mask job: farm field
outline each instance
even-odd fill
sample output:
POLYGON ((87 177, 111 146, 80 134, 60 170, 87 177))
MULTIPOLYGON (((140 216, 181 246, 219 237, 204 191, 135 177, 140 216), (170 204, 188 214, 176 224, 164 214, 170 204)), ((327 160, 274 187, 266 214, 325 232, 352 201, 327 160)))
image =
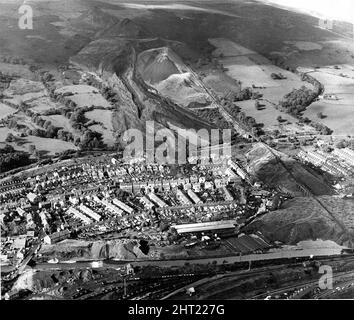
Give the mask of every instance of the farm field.
POLYGON ((322 50, 323 48, 324 47, 320 44, 315 42, 303 41, 285 41, 286 44, 296 47, 298 50, 303 51, 307 51, 322 50))
POLYGON ((354 78, 354 71, 353 73, 354 66, 343 65, 339 67, 341 69, 335 69, 331 67, 320 68, 310 74, 321 82, 325 88, 325 94, 333 94, 337 96, 339 100, 321 100, 314 103, 305 111, 304 115, 314 121, 319 121, 333 130, 335 135, 349 135, 354 134, 353 116, 354 106, 354 78), (320 120, 317 115, 320 111, 326 117, 320 120), (347 77, 340 76, 340 74, 346 75, 347 77))
POLYGON ((50 116, 44 116, 42 117, 43 119, 51 121, 51 122, 54 126, 63 128, 66 131, 70 132, 74 134, 75 132, 70 123, 70 120, 62 115, 52 115, 50 116))
POLYGON ((313 103, 305 112, 304 116, 310 119, 315 121, 320 122, 332 129, 334 135, 353 135, 354 133, 353 117, 354 105, 342 105, 334 103, 321 101, 313 103), (319 119, 317 115, 321 111, 326 117, 323 119, 319 119))
POLYGON ((203 82, 206 86, 210 88, 216 93, 222 96, 223 96, 229 93, 230 91, 235 92, 239 92, 240 90, 240 85, 235 81, 237 80, 233 79, 223 72, 219 70, 208 70, 204 73, 206 73, 205 77, 203 78, 203 82))
POLYGON ((70 100, 76 103, 78 107, 91 106, 98 106, 106 108, 110 108, 111 106, 109 102, 101 95, 97 89, 91 86, 83 85, 73 85, 71 86, 65 86, 61 88, 56 90, 57 93, 65 94, 66 93, 72 93, 73 95, 68 97, 70 100))
POLYGON ((23 102, 30 102, 39 98, 43 97, 47 95, 45 88, 41 82, 33 81, 22 78, 16 80, 11 82, 9 88, 4 91, 4 95, 11 98, 4 100, 19 106, 23 102))
POLYGON ((43 114, 44 112, 53 108, 56 109, 63 107, 63 105, 51 101, 49 97, 42 97, 27 103, 31 106, 31 110, 38 113, 43 114))
POLYGON ((17 124, 25 126, 29 128, 30 129, 42 129, 41 127, 36 124, 37 123, 32 122, 31 118, 27 116, 22 112, 19 112, 14 118, 15 121, 16 119, 17 124))
MULTIPOLYGON (((55 155, 55 153, 60 152, 67 150, 77 150, 77 147, 73 144, 69 142, 64 141, 55 139, 44 138, 33 136, 28 136, 24 138, 21 138, 21 142, 19 144, 13 143, 7 143, 14 147, 15 150, 29 152, 29 145, 34 145, 38 151, 48 155, 55 155)), ((0 127, 0 142, 3 143, 9 133, 11 133, 16 136, 17 132, 13 130, 9 129, 5 127, 0 127)))
POLYGON ((303 81, 296 75, 288 71, 282 69, 274 65, 266 58, 255 52, 241 46, 227 39, 209 39, 209 42, 218 48, 213 53, 214 57, 219 57, 219 60, 227 70, 226 74, 232 78, 241 81, 243 88, 255 86, 257 91, 263 94, 264 98, 274 103, 278 103, 284 96, 295 88, 299 88, 304 85, 307 87, 312 87, 311 85, 303 81), (274 80, 270 77, 272 73, 281 73, 287 78, 283 80, 274 80))
POLYGON ((7 116, 12 114, 16 112, 16 109, 13 108, 6 105, 2 103, 0 103, 0 119, 6 118, 7 116))
POLYGON ((112 116, 112 111, 108 110, 94 109, 96 110, 90 111, 85 113, 85 117, 89 118, 88 119, 97 121, 102 123, 107 129, 108 130, 113 130, 112 121, 111 122, 112 116))
POLYGON ((264 101, 261 101, 261 104, 266 106, 261 110, 257 110, 255 107, 255 101, 251 100, 243 101, 237 102, 237 105, 241 107, 241 108, 246 114, 248 116, 254 117, 257 123, 264 123, 264 128, 270 130, 275 129, 279 129, 279 122, 277 121, 277 117, 280 116, 285 120, 292 122, 296 122, 296 119, 290 115, 280 111, 276 109, 270 104, 264 101))
POLYGON ((110 146, 114 145, 115 140, 114 135, 114 131, 112 123, 112 111, 108 110, 104 110, 96 109, 92 111, 90 111, 85 113, 85 117, 89 119, 90 120, 94 120, 99 122, 102 124, 97 124, 90 126, 90 129, 100 133, 102 133, 103 141, 105 143, 110 146))
POLYGON ((93 125, 89 127, 92 130, 103 134, 102 135, 103 142, 109 146, 113 146, 115 142, 115 137, 114 139, 113 131, 110 131, 103 128, 102 125, 93 125))
POLYGON ((24 65, 17 65, 9 63, 0 62, 0 69, 2 73, 6 74, 20 77, 25 78, 30 80, 34 80, 36 78, 34 74, 30 71, 28 66, 24 65))

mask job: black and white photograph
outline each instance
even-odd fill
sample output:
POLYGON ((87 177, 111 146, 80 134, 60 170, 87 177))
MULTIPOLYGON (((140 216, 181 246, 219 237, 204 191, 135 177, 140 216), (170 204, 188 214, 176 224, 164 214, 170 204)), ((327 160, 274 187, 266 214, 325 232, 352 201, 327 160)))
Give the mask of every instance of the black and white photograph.
POLYGON ((59 300, 110 301, 121 316, 172 317, 183 320, 185 316, 214 317, 232 313, 237 300, 354 300, 354 0, 0 0, 0 148, 1 304, 12 304, 11 300, 59 300))

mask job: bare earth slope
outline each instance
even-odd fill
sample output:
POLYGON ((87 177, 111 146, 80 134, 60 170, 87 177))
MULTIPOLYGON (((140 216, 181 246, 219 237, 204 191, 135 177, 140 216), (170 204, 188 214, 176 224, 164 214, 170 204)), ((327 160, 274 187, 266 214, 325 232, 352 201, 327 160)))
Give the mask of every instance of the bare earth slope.
POLYGON ((249 172, 257 177, 264 182, 273 187, 279 186, 285 191, 299 196, 302 194, 297 185, 296 181, 304 185, 316 195, 332 194, 331 187, 327 186, 320 176, 316 176, 308 171, 303 165, 283 153, 275 151, 275 155, 263 144, 259 143, 254 145, 252 149, 247 155, 249 172), (285 165, 288 170, 283 167, 285 165))

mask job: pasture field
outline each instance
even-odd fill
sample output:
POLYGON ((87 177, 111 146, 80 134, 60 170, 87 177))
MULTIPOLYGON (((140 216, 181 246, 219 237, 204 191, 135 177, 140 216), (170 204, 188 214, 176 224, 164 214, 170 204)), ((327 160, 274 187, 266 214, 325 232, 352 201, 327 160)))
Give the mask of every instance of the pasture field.
POLYGON ((340 65, 337 70, 334 66, 321 68, 309 73, 323 84, 325 88, 325 94, 334 94, 339 100, 326 100, 322 99, 314 103, 308 107, 303 115, 314 121, 320 122, 332 129, 335 135, 350 135, 354 134, 354 115, 354 66, 344 65, 340 65), (320 111, 326 117, 320 120, 317 115, 320 111))
POLYGON ((43 119, 51 121, 51 122, 54 126, 63 128, 64 130, 72 133, 75 134, 75 130, 72 127, 70 123, 70 120, 62 115, 53 115, 49 116, 44 116, 42 117, 43 119))
POLYGON ((275 129, 279 129, 279 122, 277 121, 277 117, 280 116, 285 120, 292 122, 296 122, 297 120, 289 114, 282 112, 276 109, 269 103, 265 101, 261 101, 261 104, 265 106, 260 110, 255 109, 255 101, 251 100, 243 101, 237 102, 237 105, 241 107, 242 111, 246 112, 246 115, 254 118, 259 123, 264 123, 264 129, 272 130, 275 129))
POLYGON ((228 39, 209 39, 210 43, 218 48, 213 52, 214 56, 219 57, 219 60, 227 70, 225 74, 236 80, 241 81, 242 85, 242 88, 256 86, 255 90, 263 94, 264 98, 274 103, 278 103, 288 93, 295 89, 305 86, 310 88, 313 86, 305 82, 301 81, 300 77, 291 72, 282 69, 272 64, 271 61, 257 53, 241 46, 228 39), (282 73, 287 79, 279 80, 273 80, 271 76, 272 73, 282 73))
MULTIPOLYGON (((44 138, 33 136, 28 136, 24 138, 20 138, 20 144, 14 143, 7 143, 14 147, 15 150, 29 152, 29 145, 35 145, 36 149, 37 150, 44 153, 48 155, 53 155, 58 152, 61 152, 67 150, 77 150, 77 147, 73 144, 69 142, 64 141, 55 139, 44 138)), ((4 142, 8 134, 11 133, 15 136, 17 136, 17 132, 6 127, 0 127, 0 143, 4 142)))
POLYGON ((0 103, 0 120, 7 117, 7 116, 12 114, 16 112, 16 109, 13 108, 6 105, 2 103, 0 103))
POLYGON ((60 88, 55 91, 58 93, 64 94, 67 93, 72 93, 73 95, 68 97, 79 106, 77 107, 94 106, 98 106, 106 108, 110 108, 111 106, 109 102, 105 99, 97 89, 91 86, 85 85, 72 85, 66 86, 60 88))
POLYGON ((20 106, 21 103, 29 103, 40 98, 46 97, 44 92, 34 92, 32 93, 28 93, 21 95, 14 95, 10 98, 12 99, 5 99, 5 101, 16 105, 16 106, 20 106))
POLYGON ((31 107, 31 111, 32 110, 35 112, 42 114, 46 111, 50 109, 57 109, 63 107, 61 104, 51 101, 49 97, 41 97, 28 103, 31 107))
POLYGON ((102 127, 102 125, 93 125, 89 127, 92 130, 97 132, 102 133, 103 142, 108 146, 113 146, 115 142, 115 139, 113 131, 107 130, 102 127))
POLYGON ((42 128, 33 122, 32 122, 31 118, 27 116, 22 112, 21 112, 15 116, 14 119, 15 121, 16 119, 17 124, 26 126, 27 127, 30 129, 42 129, 42 128))
POLYGON ((308 118, 317 122, 320 122, 332 129, 334 135, 354 135, 354 118, 353 114, 354 110, 354 105, 343 105, 335 103, 329 102, 320 101, 314 103, 305 111, 304 116, 308 118), (326 118, 319 119, 317 115, 321 111, 326 118))
POLYGON ((42 151, 47 153, 47 155, 53 155, 58 152, 62 152, 68 150, 78 150, 78 146, 77 148, 73 143, 60 140, 56 139, 43 138, 34 136, 30 136, 26 137, 27 142, 29 145, 31 144, 35 145, 37 150, 42 151))
POLYGON ((5 90, 4 94, 7 95, 22 95, 30 93, 42 92, 46 90, 44 86, 41 82, 28 80, 28 79, 21 78, 16 80, 12 81, 8 89, 5 90))
POLYGON ((36 78, 34 74, 30 71, 28 66, 26 65, 13 64, 9 63, 0 62, 0 69, 2 73, 15 76, 21 77, 26 79, 33 80, 36 78))
POLYGON ((4 95, 12 98, 6 99, 5 100, 18 106, 23 102, 28 103, 37 99, 47 96, 47 92, 45 88, 41 82, 33 81, 22 78, 16 80, 11 82, 10 86, 4 91, 4 95))
POLYGON ((308 51, 321 50, 323 49, 323 45, 320 44, 315 42, 303 41, 285 41, 284 43, 288 44, 289 45, 295 46, 298 50, 303 51, 308 51))
POLYGON ((223 96, 229 93, 230 91, 235 92, 239 92, 240 90, 240 85, 235 81, 237 80, 233 79, 220 70, 209 70, 205 72, 205 77, 203 78, 203 82, 206 86, 210 88, 216 93, 222 96, 223 96))
POLYGON ((91 120, 94 120, 99 122, 102 124, 97 124, 90 126, 90 129, 100 133, 102 133, 103 141, 103 142, 109 146, 111 146, 115 143, 114 132, 112 121, 112 111, 108 110, 104 110, 96 109, 92 111, 90 111, 85 113, 85 117, 91 120))
POLYGON ((108 110, 94 109, 96 110, 90 111, 85 113, 85 117, 91 120, 94 120, 102 123, 104 127, 108 130, 113 131, 112 120, 112 111, 108 110))

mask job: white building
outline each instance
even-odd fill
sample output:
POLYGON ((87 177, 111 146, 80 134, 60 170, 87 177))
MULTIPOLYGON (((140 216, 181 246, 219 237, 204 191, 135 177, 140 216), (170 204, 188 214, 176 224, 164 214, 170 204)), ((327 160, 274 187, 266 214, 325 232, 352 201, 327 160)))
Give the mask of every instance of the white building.
POLYGON ((152 192, 148 194, 149 198, 160 207, 162 208, 163 207, 167 207, 167 204, 154 193, 153 194, 152 192))
POLYGON ((81 220, 86 224, 90 224, 91 223, 91 219, 90 219, 82 213, 75 209, 76 208, 70 207, 67 211, 67 213, 72 215, 77 218, 81 220))
POLYGON ((345 161, 347 163, 352 166, 354 166, 354 151, 348 148, 342 149, 338 149, 336 148, 333 152, 333 154, 337 156, 341 159, 345 161))
POLYGON ((150 209, 154 207, 154 205, 146 196, 142 196, 144 197, 140 198, 140 202, 148 209, 150 210, 150 209))
POLYGON ((235 171, 237 175, 241 177, 242 179, 246 179, 247 177, 247 172, 237 164, 234 161, 230 160, 229 161, 229 166, 235 171))
POLYGON ((188 196, 193 200, 195 204, 198 204, 203 203, 196 193, 192 190, 190 188, 187 192, 188 196))
POLYGON ((114 213, 120 216, 123 214, 123 211, 113 204, 109 202, 106 200, 100 200, 101 203, 108 209, 114 213))
POLYGON ((101 216, 89 208, 84 205, 80 205, 79 208, 82 212, 83 212, 88 216, 94 220, 96 221, 100 221, 101 217, 101 216))
POLYGON ((234 201, 234 199, 230 192, 229 191, 226 187, 223 187, 223 189, 225 196, 225 200, 228 201, 234 201))
POLYGON ((45 214, 44 211, 40 211, 39 215, 41 219, 41 221, 44 227, 47 227, 48 225, 47 219, 45 214))
POLYGON ((178 199, 185 205, 191 205, 191 202, 186 196, 179 188, 176 193, 178 199))
POLYGON ((133 213, 134 210, 130 207, 121 201, 115 198, 114 200, 113 198, 113 204, 114 204, 121 209, 129 214, 133 213))

